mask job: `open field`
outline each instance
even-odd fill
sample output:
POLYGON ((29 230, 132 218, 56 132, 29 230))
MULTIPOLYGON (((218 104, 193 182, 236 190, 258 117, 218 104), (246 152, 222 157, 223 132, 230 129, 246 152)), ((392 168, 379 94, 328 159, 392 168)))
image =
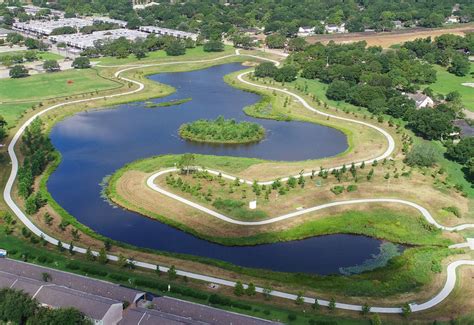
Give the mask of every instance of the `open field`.
POLYGON ((37 105, 37 103, 33 102, 31 103, 1 103, 0 106, 0 115, 4 117, 8 124, 8 127, 12 127, 15 126, 17 120, 24 114, 26 110, 31 109, 32 107, 37 105))
POLYGON ((331 41, 338 43, 349 43, 361 41, 366 41, 369 46, 380 46, 384 48, 389 48, 391 45, 403 43, 407 41, 411 41, 417 38, 434 37, 449 33, 457 35, 463 35, 468 32, 474 31, 474 24, 470 23, 468 24, 454 25, 436 29, 421 28, 402 30, 398 30, 390 32, 378 33, 353 33, 341 34, 319 35, 310 36, 306 38, 309 43, 314 43, 318 42, 327 43, 331 41))
POLYGON ((431 88, 435 93, 439 93, 445 95, 453 91, 458 91, 461 95, 461 100, 465 107, 472 112, 474 112, 474 88, 463 85, 461 84, 466 83, 473 82, 474 65, 471 61, 471 73, 463 77, 459 77, 455 75, 448 72, 445 68, 438 65, 432 65, 437 72, 437 80, 435 83, 425 86, 431 88))
POLYGON ((114 88, 121 85, 116 82, 100 77, 95 69, 87 69, 83 70, 70 70, 53 73, 38 74, 36 75, 18 79, 0 79, 0 102, 19 102, 43 100, 58 96, 66 96, 89 92, 94 92, 114 88))

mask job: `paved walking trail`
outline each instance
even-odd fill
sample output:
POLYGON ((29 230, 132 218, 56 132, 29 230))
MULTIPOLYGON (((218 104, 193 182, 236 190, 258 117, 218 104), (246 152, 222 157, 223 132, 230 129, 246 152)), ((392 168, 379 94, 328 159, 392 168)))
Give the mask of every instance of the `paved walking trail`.
MULTIPOLYGON (((14 136, 8 147, 8 151, 12 164, 11 172, 3 193, 5 202, 25 226, 36 235, 43 238, 53 245, 58 245, 58 240, 45 233, 30 220, 14 201, 12 197, 12 190, 18 172, 19 164, 15 151, 15 147, 26 128, 38 117, 50 111, 60 107, 97 100, 129 95, 142 91, 146 87, 143 83, 121 76, 122 73, 133 69, 146 67, 192 63, 201 63, 214 62, 240 54, 238 49, 235 54, 223 56, 219 58, 204 60, 170 62, 154 64, 136 65, 128 65, 115 73, 115 77, 134 84, 139 88, 123 93, 65 102, 51 106, 35 114, 22 125, 14 136)), ((301 97, 287 90, 254 84, 242 78, 250 72, 244 72, 237 77, 240 81, 253 86, 282 92, 294 97, 308 109, 322 115, 364 125, 375 129, 384 135, 388 142, 388 148, 382 155, 365 163, 372 163, 374 159, 382 160, 389 157, 395 148, 394 139, 384 130, 368 123, 336 116, 319 111, 312 107, 301 97)), ((447 270, 447 279, 444 287, 435 297, 422 304, 411 304, 411 310, 415 312, 431 308, 443 301, 453 291, 456 281, 456 270, 459 266, 468 265, 474 266, 474 260, 462 260, 449 263, 447 270)), ((330 203, 300 211, 298 215, 290 214, 271 219, 275 222, 294 217, 306 213, 335 205, 380 202, 375 200, 394 200, 392 199, 368 199, 361 202, 355 202, 361 200, 355 200, 330 203)), ((232 287, 235 286, 235 282, 219 278, 186 271, 177 270, 177 274, 190 278, 232 287)), ((394 203, 406 204, 418 209, 429 222, 445 230, 452 230, 457 227, 445 227, 438 224, 432 217, 426 209, 412 202, 400 200, 394 203)), ((398 307, 371 307, 371 312, 380 313, 401 313, 402 309, 398 307)), ((336 302, 336 308, 357 311, 361 311, 363 306, 354 304, 347 304, 336 302)), ((293 294, 277 291, 271 291, 272 296, 294 300, 298 297, 293 294)), ((148 262, 132 261, 139 267, 155 270, 157 266, 148 262)), ((210 209, 214 216, 229 222, 241 222, 216 213, 210 209)), ((270 61, 278 65, 278 61, 251 55, 245 55, 257 59, 270 61)), ((81 247, 73 247, 74 252, 86 254, 86 249, 81 247)), ((319 304, 323 306, 329 306, 328 300, 317 299, 319 304)), ((302 297, 306 303, 314 303, 316 298, 302 297)), ((207 209, 189 201, 192 206, 198 209, 207 209)), ((118 257, 113 255, 106 256, 112 261, 117 261, 118 257)), ((176 196, 177 200, 187 204, 184 198, 176 196)), ((461 225, 458 231, 474 225, 461 225)), ((169 268, 159 266, 160 271, 167 272, 169 268)), ((63 247, 69 250, 69 244, 62 243, 63 247)), ((257 287, 256 292, 263 292, 263 288, 257 287)), ((150 178, 147 183, 155 186, 150 178)), ((93 251, 93 255, 98 255, 98 251, 93 251)), ((225 177, 232 179, 233 176, 227 175, 225 177)), ((467 244, 461 247, 471 247, 467 244)), ((174 194, 168 192, 164 195, 174 194)))

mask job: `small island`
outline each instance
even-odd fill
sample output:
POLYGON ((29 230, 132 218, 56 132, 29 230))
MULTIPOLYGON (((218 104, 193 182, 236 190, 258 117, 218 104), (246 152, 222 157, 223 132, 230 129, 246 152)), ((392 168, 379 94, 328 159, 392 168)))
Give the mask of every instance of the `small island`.
POLYGON ((265 130, 260 124, 245 121, 241 122, 237 122, 233 119, 225 119, 222 115, 213 120, 201 119, 190 123, 186 123, 180 126, 179 131, 179 135, 186 140, 209 143, 218 143, 239 144, 257 142, 261 140, 265 137, 265 130))

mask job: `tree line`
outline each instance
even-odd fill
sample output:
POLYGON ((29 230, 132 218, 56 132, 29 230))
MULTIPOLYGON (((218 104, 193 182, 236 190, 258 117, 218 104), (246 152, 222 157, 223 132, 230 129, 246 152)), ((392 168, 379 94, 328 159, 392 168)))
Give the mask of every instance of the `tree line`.
MULTIPOLYGON (((265 0, 225 2, 211 0, 176 2, 160 2, 160 5, 149 7, 143 10, 134 11, 131 2, 127 0, 65 0, 54 2, 49 2, 45 0, 33 0, 33 4, 63 10, 69 15, 80 14, 86 15, 99 14, 108 14, 113 18, 126 20, 130 28, 135 28, 140 25, 155 25, 187 31, 199 31, 208 39, 220 39, 222 34, 231 34, 241 28, 256 27, 261 27, 268 33, 276 32, 289 36, 295 36, 300 26, 317 26, 321 31, 321 21, 331 24, 340 24, 345 22, 349 31, 357 32, 369 28, 382 31, 393 29, 393 20, 399 20, 407 26, 440 27, 451 14, 455 4, 459 4, 459 8, 454 13, 464 22, 471 21, 474 14, 474 5, 471 0, 448 0, 444 1, 416 0, 379 0, 367 1, 343 0, 321 1, 316 0, 294 1, 269 1, 265 0)), ((29 19, 21 10, 16 14, 25 19, 29 19)))

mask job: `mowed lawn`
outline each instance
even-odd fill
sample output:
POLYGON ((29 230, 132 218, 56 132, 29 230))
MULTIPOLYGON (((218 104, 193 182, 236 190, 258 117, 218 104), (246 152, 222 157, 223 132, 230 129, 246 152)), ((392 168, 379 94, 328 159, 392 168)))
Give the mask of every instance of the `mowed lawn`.
POLYGON ((474 112, 474 87, 463 86, 462 83, 468 83, 466 82, 474 83, 474 78, 472 77, 472 73, 474 73, 474 63, 471 63, 471 74, 468 75, 463 77, 459 77, 455 75, 450 73, 444 68, 438 65, 433 65, 433 66, 437 72, 437 80, 434 84, 426 85, 431 88, 435 93, 439 93, 445 95, 453 91, 457 91, 461 94, 462 100, 467 109, 474 112))
POLYGON ((68 70, 55 73, 45 73, 18 79, 11 79, 9 78, 0 80, 0 104, 15 101, 35 101, 62 96, 66 96, 88 92, 113 88, 119 85, 115 82, 98 76, 96 70, 89 69, 83 70, 68 70))
POLYGON ((205 52, 202 46, 198 46, 194 48, 187 49, 185 54, 181 56, 168 56, 164 50, 160 50, 147 53, 147 57, 139 60, 132 54, 126 58, 106 57, 102 57, 92 60, 95 61, 100 62, 101 65, 116 65, 125 64, 133 62, 138 63, 136 62, 146 63, 144 62, 164 58, 172 58, 176 60, 180 60, 203 59, 208 56, 210 57, 214 57, 226 55, 234 53, 233 46, 225 46, 225 50, 222 52, 205 52))
POLYGON ((12 127, 16 125, 17 121, 22 115, 25 111, 33 106, 38 103, 23 103, 19 104, 0 104, 0 116, 3 116, 6 121, 7 121, 8 125, 6 126, 11 127, 12 127))
MULTIPOLYGON (((59 60, 64 59, 64 57, 58 54, 50 52, 44 52, 36 51, 37 56, 39 60, 59 60)), ((11 56, 16 55, 23 55, 28 51, 12 51, 14 52, 10 52, 0 53, 0 61, 1 61, 3 57, 11 56)))

